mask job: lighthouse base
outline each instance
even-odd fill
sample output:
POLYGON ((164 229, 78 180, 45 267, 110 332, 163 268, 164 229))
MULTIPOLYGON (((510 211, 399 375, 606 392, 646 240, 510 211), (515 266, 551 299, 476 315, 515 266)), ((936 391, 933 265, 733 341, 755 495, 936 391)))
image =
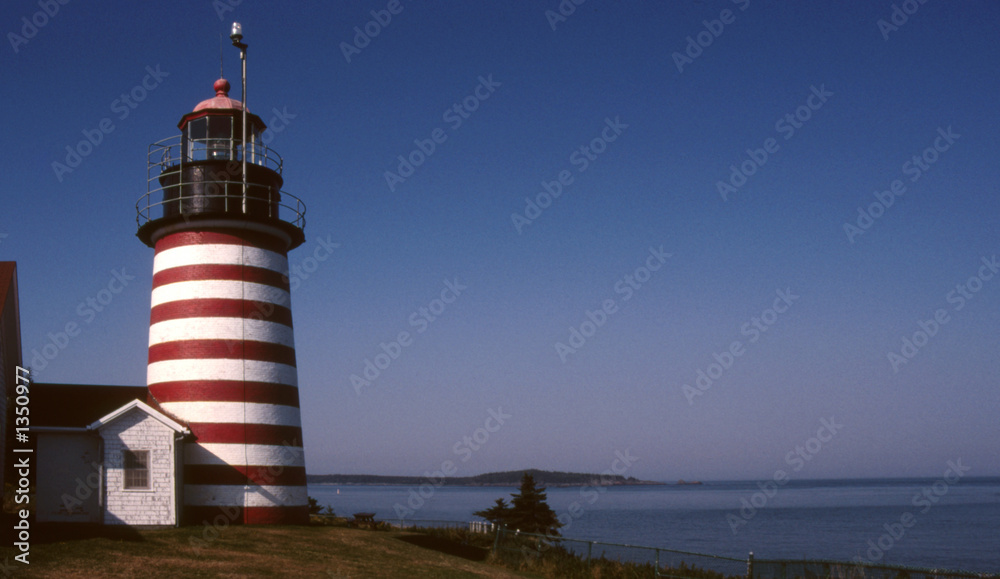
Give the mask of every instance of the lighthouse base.
POLYGON ((196 506, 185 506, 183 516, 184 523, 190 525, 200 525, 204 523, 214 526, 226 526, 226 521, 231 525, 247 524, 288 525, 304 525, 309 523, 308 506, 280 507, 234 507, 196 506))

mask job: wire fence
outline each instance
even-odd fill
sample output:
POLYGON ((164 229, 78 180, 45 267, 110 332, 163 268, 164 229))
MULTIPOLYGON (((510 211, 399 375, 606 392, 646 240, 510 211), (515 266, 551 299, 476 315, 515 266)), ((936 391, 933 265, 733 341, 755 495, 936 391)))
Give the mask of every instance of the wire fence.
POLYGON ((635 575, 656 578, 682 578, 713 579, 748 578, 748 560, 735 558, 663 548, 564 538, 500 528, 497 532, 494 548, 495 556, 504 563, 517 568, 558 568, 570 573, 582 571, 581 567, 605 566, 610 563, 627 565, 635 575))
POLYGON ((623 544, 592 540, 566 538, 518 531, 483 521, 432 520, 402 520, 387 523, 392 527, 400 530, 413 529, 452 528, 492 537, 494 558, 512 568, 559 570, 560 576, 603 576, 599 567, 625 566, 631 577, 690 579, 1000 579, 1000 573, 978 572, 869 563, 860 561, 758 559, 751 553, 744 559, 658 547, 623 544))
POLYGON ((403 530, 407 529, 428 528, 448 528, 467 529, 471 532, 476 533, 486 533, 493 534, 496 530, 496 526, 492 523, 484 521, 464 521, 442 520, 410 520, 400 519, 399 521, 390 523, 394 528, 403 530))
POLYGON ((993 579, 1000 578, 1000 574, 982 573, 954 570, 922 568, 897 565, 883 565, 860 562, 855 562, 820 560, 757 560, 752 562, 751 569, 748 574, 748 579, 792 579, 801 578, 852 579, 993 579))
POLYGON ((493 552, 499 560, 516 568, 555 568, 566 571, 567 575, 609 563, 621 564, 630 567, 631 576, 656 578, 728 579, 732 578, 759 579, 1000 579, 1000 574, 843 561, 817 560, 776 560, 756 559, 752 552, 744 559, 655 547, 573 539, 521 532, 501 527, 497 529, 493 552))

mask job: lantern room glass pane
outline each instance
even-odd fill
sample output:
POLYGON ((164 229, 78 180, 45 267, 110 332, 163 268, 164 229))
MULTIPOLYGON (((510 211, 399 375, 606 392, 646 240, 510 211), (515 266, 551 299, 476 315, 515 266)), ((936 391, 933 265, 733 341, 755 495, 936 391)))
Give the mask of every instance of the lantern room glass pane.
POLYGON ((188 123, 184 135, 185 138, 184 149, 186 159, 191 160, 195 160, 199 158, 205 147, 205 139, 207 136, 207 118, 200 118, 192 120, 188 123))
POLYGON ((207 118, 203 117, 203 118, 194 119, 188 123, 188 135, 191 140, 204 140, 207 135, 207 118))
POLYGON ((256 164, 261 162, 258 156, 262 153, 261 144, 261 135, 259 127, 251 123, 250 134, 250 144, 249 148, 250 156, 249 161, 256 164))
POLYGON ((208 133, 208 158, 214 160, 234 158, 233 152, 234 148, 233 135, 232 131, 233 125, 231 117, 225 116, 209 116, 208 133))

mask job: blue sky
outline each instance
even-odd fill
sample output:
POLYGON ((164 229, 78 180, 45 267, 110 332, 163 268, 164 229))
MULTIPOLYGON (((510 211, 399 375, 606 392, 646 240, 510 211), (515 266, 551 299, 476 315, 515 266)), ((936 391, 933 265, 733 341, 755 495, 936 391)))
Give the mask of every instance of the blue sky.
MULTIPOLYGON (((761 1, 637 2, 598 0, 524 3, 254 2, 101 3, 67 2, 50 18, 37 1, 12 0, 0 11, 0 91, 6 123, 0 158, 0 259, 18 261, 25 359, 55 340, 65 346, 35 374, 43 382, 144 384, 153 252, 135 238, 135 202, 143 193, 147 145, 175 134, 178 119, 211 93, 219 71, 219 35, 239 19, 249 46, 249 107, 274 129, 270 145, 285 158, 285 188, 307 203, 307 242, 293 253, 293 309, 307 462, 310 473, 423 474, 452 461, 459 476, 528 467, 603 472, 625 451, 637 458, 624 474, 649 479, 765 479, 782 469, 794 477, 939 476, 959 457, 974 475, 1000 475, 1000 279, 991 260, 1000 253, 1000 124, 997 113, 1000 5, 981 2, 893 2, 784 3, 761 1), (356 389, 352 378, 402 333, 410 338, 373 381, 356 389), (88 153, 69 167, 67 146, 88 153), (366 43, 355 28, 379 32, 366 43), (77 335, 59 338, 69 323, 77 335)), ((239 52, 225 41, 225 76, 238 88, 239 52)))

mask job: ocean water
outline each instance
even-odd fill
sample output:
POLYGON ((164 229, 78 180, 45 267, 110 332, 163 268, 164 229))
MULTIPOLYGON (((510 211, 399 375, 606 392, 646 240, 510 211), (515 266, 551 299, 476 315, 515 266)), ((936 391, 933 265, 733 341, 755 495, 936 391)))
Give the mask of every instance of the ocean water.
MULTIPOLYGON (((745 559, 752 550, 756 559, 801 558, 853 561, 858 557, 882 563, 1000 573, 1000 478, 964 478, 950 484, 934 479, 839 480, 796 481, 762 490, 755 481, 711 482, 696 486, 688 485, 547 488, 548 503, 567 525, 560 530, 564 537, 698 552, 745 559)), ((362 511, 375 512, 378 520, 431 520, 474 521, 473 512, 490 507, 497 498, 509 498, 515 487, 423 487, 423 498, 418 487, 374 485, 309 485, 309 494, 344 517, 362 511)))

